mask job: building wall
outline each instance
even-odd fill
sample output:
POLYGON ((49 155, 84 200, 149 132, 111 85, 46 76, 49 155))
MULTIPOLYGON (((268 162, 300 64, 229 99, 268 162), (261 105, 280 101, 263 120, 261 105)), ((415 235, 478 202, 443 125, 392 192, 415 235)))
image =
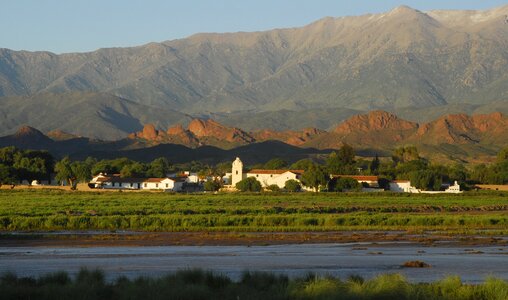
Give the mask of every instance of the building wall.
POLYGON ((297 177, 299 177, 297 175, 291 172, 286 172, 282 174, 265 174, 247 173, 246 177, 253 177, 257 179, 261 184, 264 187, 275 184, 281 188, 284 188, 286 181, 290 180, 291 179, 299 181, 297 177))
POLYGON ((104 182, 102 186, 103 188, 108 189, 139 189, 141 183, 132 183, 108 182, 104 182))
POLYGON ((239 182, 245 178, 248 176, 245 176, 244 178, 243 169, 243 164, 241 160, 237 157, 233 163, 232 164, 232 176, 231 185, 234 186, 239 182))
POLYGON ((183 182, 175 181, 174 181, 170 179, 165 179, 158 182, 144 182, 142 186, 142 189, 153 190, 167 190, 180 191, 182 190, 183 182))

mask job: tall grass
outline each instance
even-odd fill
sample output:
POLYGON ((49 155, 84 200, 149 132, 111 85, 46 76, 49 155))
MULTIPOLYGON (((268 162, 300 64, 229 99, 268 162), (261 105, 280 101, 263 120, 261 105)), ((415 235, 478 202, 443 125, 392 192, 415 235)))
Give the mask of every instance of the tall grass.
POLYGON ((400 299, 499 300, 508 299, 508 281, 489 277, 484 283, 476 285, 465 284, 457 277, 450 277, 431 283, 411 283, 401 275, 395 274, 382 275, 370 280, 365 280, 358 276, 354 276, 345 281, 331 277, 321 277, 310 275, 303 278, 291 279, 283 275, 275 275, 270 273, 246 272, 239 281, 234 281, 223 275, 201 270, 183 270, 158 278, 140 277, 133 279, 120 277, 111 282, 105 281, 102 271, 83 269, 73 278, 64 272, 45 275, 38 278, 19 277, 11 273, 3 274, 0 278, 0 299, 133 299, 261 299, 265 300, 280 299, 400 299))

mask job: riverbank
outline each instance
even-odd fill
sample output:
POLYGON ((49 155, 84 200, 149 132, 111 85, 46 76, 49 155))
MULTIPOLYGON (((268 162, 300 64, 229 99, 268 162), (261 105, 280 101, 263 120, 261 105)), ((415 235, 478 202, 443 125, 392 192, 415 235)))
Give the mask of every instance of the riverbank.
POLYGON ((138 278, 130 279, 123 277, 111 282, 105 281, 104 271, 83 269, 74 278, 65 272, 43 275, 39 277, 20 277, 13 275, 0 277, 0 290, 2 290, 2 299, 65 299, 69 298, 80 299, 208 299, 234 300, 241 299, 303 299, 420 299, 464 299, 487 300, 504 300, 508 295, 508 281, 491 278, 480 284, 471 285, 463 282, 458 277, 448 277, 428 284, 411 283, 403 276, 397 274, 383 275, 367 280, 359 276, 352 276, 345 280, 331 277, 308 276, 295 278, 264 272, 245 272, 236 282, 224 275, 202 270, 183 270, 157 278, 138 278))
POLYGON ((391 243, 396 244, 402 242, 428 246, 433 245, 474 246, 498 246, 503 247, 508 246, 508 238, 504 235, 498 234, 494 231, 484 235, 470 234, 455 232, 427 232, 415 233, 404 231, 347 231, 325 232, 242 232, 238 233, 232 232, 163 232, 159 233, 145 232, 101 232, 79 231, 73 232, 61 231, 59 232, 6 232, 0 233, 0 247, 99 247, 122 246, 138 247, 155 246, 249 246, 306 244, 343 243, 391 243))

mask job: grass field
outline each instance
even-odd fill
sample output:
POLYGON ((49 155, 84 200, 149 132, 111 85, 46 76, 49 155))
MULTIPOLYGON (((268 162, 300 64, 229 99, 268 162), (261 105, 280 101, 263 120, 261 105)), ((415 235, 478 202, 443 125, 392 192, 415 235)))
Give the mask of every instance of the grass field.
POLYGON ((36 278, 18 277, 13 274, 5 274, 0 277, 0 287, 3 299, 194 299, 333 299, 403 299, 492 300, 508 300, 508 282, 490 277, 484 283, 477 285, 463 284, 459 277, 450 277, 431 283, 411 283, 398 274, 382 275, 370 280, 365 280, 358 276, 352 276, 345 281, 331 277, 318 277, 310 274, 304 278, 291 279, 282 275, 278 276, 268 273, 244 273, 240 281, 236 282, 223 275, 199 270, 184 270, 158 278, 139 277, 133 280, 122 277, 113 282, 105 282, 103 272, 82 269, 74 279, 64 272, 50 274, 36 278))
POLYGON ((460 231, 508 233, 508 193, 498 192, 467 193, 455 195, 384 194, 323 194, 304 193, 288 194, 202 194, 188 195, 162 193, 90 192, 76 192, 56 190, 27 190, 0 190, 0 231, 87 230, 189 231, 330 231, 353 230, 451 230, 460 231))

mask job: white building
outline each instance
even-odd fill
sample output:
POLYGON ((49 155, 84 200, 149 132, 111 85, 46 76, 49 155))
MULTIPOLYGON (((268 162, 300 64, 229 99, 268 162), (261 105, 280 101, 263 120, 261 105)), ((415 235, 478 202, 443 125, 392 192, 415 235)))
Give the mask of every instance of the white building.
POLYGON ((389 183, 390 191, 395 192, 417 193, 421 192, 410 184, 412 183, 408 180, 394 180, 389 183))
POLYGON ((100 174, 96 176, 90 181, 89 186, 92 188, 115 189, 150 190, 157 190, 180 191, 182 190, 183 184, 185 182, 185 178, 181 178, 177 177, 173 178, 165 177, 167 178, 121 178, 118 174, 108 175, 100 173, 100 174))
POLYGON ((460 186, 456 180, 453 185, 442 185, 445 189, 441 191, 424 191, 412 186, 410 181, 408 180, 395 180, 390 182, 390 191, 395 192, 418 193, 432 194, 447 193, 462 193, 461 189, 460 191, 460 186))
MULTIPOLYGON (((284 188, 286 181, 291 180, 295 180, 300 182, 301 176, 305 170, 273 170, 255 169, 245 172, 243 170, 243 164, 241 160, 237 157, 232 164, 231 183, 233 187, 240 181, 249 177, 253 177, 261 183, 262 187, 266 187, 272 185, 276 185, 280 188, 284 188)), ((227 177, 230 174, 226 174, 227 177)))

